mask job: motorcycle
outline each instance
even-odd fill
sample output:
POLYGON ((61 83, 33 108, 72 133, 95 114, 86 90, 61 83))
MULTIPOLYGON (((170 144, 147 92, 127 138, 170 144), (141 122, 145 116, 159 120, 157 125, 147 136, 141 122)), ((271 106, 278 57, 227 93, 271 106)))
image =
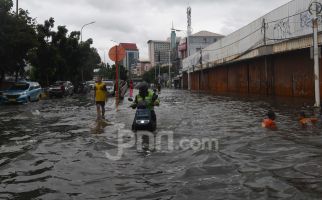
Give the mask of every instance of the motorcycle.
MULTIPOLYGON (((136 132, 136 131, 141 130, 145 130, 153 132, 156 130, 157 126, 156 116, 154 110, 152 110, 148 109, 147 103, 146 101, 142 101, 135 107, 131 107, 134 109, 136 108, 136 111, 134 119, 132 126, 132 130, 136 132)), ((133 101, 133 99, 129 97, 129 101, 133 101)))

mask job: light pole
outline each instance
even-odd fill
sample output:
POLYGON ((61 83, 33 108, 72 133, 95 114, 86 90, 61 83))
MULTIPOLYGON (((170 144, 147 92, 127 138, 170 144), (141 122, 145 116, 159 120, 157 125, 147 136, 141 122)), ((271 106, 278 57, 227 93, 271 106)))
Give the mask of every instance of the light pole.
MULTIPOLYGON (((90 25, 90 24, 94 24, 96 22, 94 21, 83 25, 81 29, 81 44, 82 42, 82 32, 84 27, 90 25)), ((81 70, 82 82, 84 82, 84 70, 82 65, 81 70)))
MULTIPOLYGON (((83 25, 81 29, 81 43, 83 41, 82 38, 82 32, 85 26, 86 27, 87 26, 95 23, 95 21, 88 23, 83 25)), ((18 1, 19 0, 17 0, 17 1, 18 1)))
MULTIPOLYGON (((191 30, 190 32, 185 30, 175 29, 173 27, 172 31, 173 30, 177 32, 184 32, 187 36, 186 44, 187 46, 187 57, 191 56, 190 55, 190 40, 191 30)), ((188 80, 188 90, 191 90, 191 84, 190 71, 190 67, 189 65, 187 70, 188 80)), ((190 11, 191 13, 191 10, 190 11)))
POLYGON ((169 80, 169 87, 170 89, 172 85, 171 76, 171 50, 169 50, 169 67, 168 72, 169 70, 168 74, 169 72, 169 78, 168 76, 169 80))
POLYGON ((16 0, 16 14, 18 17, 19 4, 19 0, 16 0))
POLYGON ((315 1, 311 3, 309 7, 309 11, 313 17, 312 21, 313 29, 313 48, 314 54, 313 52, 314 58, 314 73, 315 91, 315 105, 316 107, 320 107, 320 90, 319 63, 319 56, 318 37, 318 13, 319 15, 322 11, 322 4, 317 1, 315 1))

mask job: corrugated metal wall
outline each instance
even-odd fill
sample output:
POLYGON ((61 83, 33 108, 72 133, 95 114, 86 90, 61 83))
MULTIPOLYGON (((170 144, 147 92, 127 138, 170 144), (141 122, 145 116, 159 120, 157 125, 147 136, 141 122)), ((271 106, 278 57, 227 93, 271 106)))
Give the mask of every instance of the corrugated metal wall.
POLYGON ((187 73, 184 73, 182 77, 183 85, 183 89, 188 89, 188 77, 187 73))
MULTIPOLYGON (((229 61, 234 61, 238 60, 240 55, 243 55, 251 50, 262 46, 276 44, 282 41, 287 41, 296 37, 302 37, 312 33, 312 16, 308 10, 310 4, 310 0, 294 0, 282 6, 259 18, 251 23, 213 44, 204 49, 202 53, 203 61, 203 65, 210 64, 210 66, 227 63, 229 61), (264 27, 263 19, 266 22, 264 27)), ((188 68, 191 69, 195 66, 199 66, 200 52, 198 52, 183 60, 183 71, 187 71, 188 68)), ((322 29, 322 17, 320 16, 319 25, 321 31, 322 29)), ((259 56, 257 50, 250 56, 254 57, 259 56)), ((305 45, 297 48, 305 48, 308 46, 305 45)), ((282 49, 284 51, 288 51, 283 49, 282 49)))
MULTIPOLYGON (((310 59, 310 49, 303 49, 300 50, 253 59, 214 68, 204 70, 203 72, 199 71, 191 73, 191 89, 195 91, 202 91, 214 94, 226 93, 245 94, 270 95, 278 96, 301 97, 314 97, 313 60, 310 59)), ((187 78, 184 78, 184 85, 187 86, 187 78)), ((320 69, 320 75, 322 78, 322 69, 320 69)), ((186 77, 187 73, 183 76, 186 77)))

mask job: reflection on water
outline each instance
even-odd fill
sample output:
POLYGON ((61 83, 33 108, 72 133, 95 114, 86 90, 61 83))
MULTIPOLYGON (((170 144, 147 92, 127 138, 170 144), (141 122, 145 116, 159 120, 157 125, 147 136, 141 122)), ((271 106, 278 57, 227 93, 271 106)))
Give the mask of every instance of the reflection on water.
POLYGON ((107 121, 95 121, 96 115, 95 107, 90 98, 75 96, 71 98, 49 100, 27 105, 0 106, 0 199, 29 199, 33 198, 46 199, 211 199, 321 199, 322 191, 322 138, 321 134, 322 120, 314 127, 302 128, 298 122, 298 112, 304 110, 311 115, 315 115, 314 110, 302 102, 286 99, 262 99, 254 97, 211 96, 200 94, 191 94, 185 91, 163 90, 160 96, 162 105, 156 111, 158 118, 158 131, 173 131, 174 143, 178 144, 184 139, 216 138, 219 142, 219 151, 198 151, 178 149, 171 152, 146 150, 143 154, 134 147, 125 149, 121 160, 115 161, 106 158, 104 152, 117 153, 118 131, 130 130, 135 111, 128 108, 130 102, 124 101, 116 112, 111 100, 107 107, 107 121), (261 128, 261 121, 269 109, 273 109, 277 115, 278 131, 272 131, 261 128))
POLYGON ((104 129, 108 126, 109 126, 113 125, 106 120, 102 119, 99 119, 95 121, 91 126, 91 133, 94 134, 100 134, 104 133, 104 129))

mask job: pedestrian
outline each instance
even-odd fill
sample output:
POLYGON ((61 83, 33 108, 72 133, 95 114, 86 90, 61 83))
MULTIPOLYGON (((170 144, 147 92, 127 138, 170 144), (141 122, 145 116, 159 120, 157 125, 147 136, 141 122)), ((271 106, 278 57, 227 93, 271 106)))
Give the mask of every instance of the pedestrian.
POLYGON ((105 119, 105 104, 107 100, 107 90, 106 85, 103 81, 102 83, 102 77, 98 76, 94 88, 94 97, 96 105, 97 111, 97 118, 98 120, 102 118, 103 119, 105 119))
POLYGON ((277 127, 275 122, 276 116, 274 112, 270 110, 267 114, 267 117, 263 120, 262 125, 263 128, 274 129, 278 128, 277 127))
POLYGON ((159 95, 161 92, 161 83, 157 83, 157 87, 159 95))
POLYGON ((309 118, 307 117, 305 112, 303 111, 302 110, 299 114, 299 120, 300 124, 304 127, 314 125, 317 123, 318 119, 316 118, 309 118))
POLYGON ((133 82, 134 81, 130 80, 130 98, 133 98, 133 82))

